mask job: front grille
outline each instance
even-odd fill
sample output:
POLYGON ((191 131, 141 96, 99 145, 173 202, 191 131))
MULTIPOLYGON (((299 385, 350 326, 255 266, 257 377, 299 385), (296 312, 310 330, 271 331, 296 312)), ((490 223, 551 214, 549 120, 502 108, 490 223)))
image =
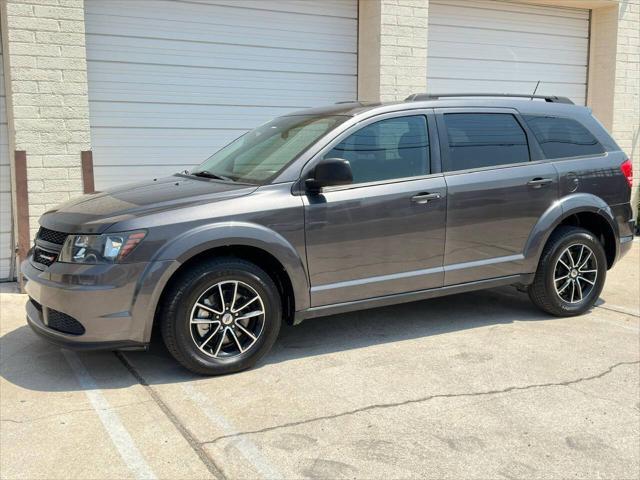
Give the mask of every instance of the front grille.
POLYGON ((54 231, 43 227, 42 226, 39 230, 37 237, 40 240, 59 245, 63 245, 66 239, 69 234, 61 232, 54 231))
POLYGON ((30 301, 39 312, 42 313, 43 309, 42 305, 31 297, 29 297, 30 301))
POLYGON ((47 325, 50 328, 65 333, 75 335, 81 335, 85 333, 85 329, 82 324, 72 317, 56 310, 49 308, 48 310, 47 325))
POLYGON ((34 248, 33 258, 34 262, 48 267, 56 261, 58 254, 54 252, 50 252, 37 247, 34 248))

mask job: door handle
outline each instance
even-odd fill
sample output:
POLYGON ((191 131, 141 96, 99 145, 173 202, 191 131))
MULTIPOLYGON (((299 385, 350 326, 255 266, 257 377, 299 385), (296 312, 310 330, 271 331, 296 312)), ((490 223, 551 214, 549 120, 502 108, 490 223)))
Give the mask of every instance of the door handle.
POLYGON ((532 179, 526 184, 535 188, 539 188, 546 185, 553 183, 553 179, 549 178, 538 178, 540 177, 532 179))
POLYGON ((432 200, 440 199, 441 197, 440 193, 428 193, 424 192, 426 193, 421 193, 414 195, 411 199, 412 202, 420 204, 426 204, 432 200))

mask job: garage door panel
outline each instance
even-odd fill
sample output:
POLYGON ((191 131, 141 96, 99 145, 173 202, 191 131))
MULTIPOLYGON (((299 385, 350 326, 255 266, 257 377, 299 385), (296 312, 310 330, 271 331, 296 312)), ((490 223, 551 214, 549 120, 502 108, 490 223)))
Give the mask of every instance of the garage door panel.
MULTIPOLYGON (((298 50, 309 51, 333 51, 345 53, 351 53, 353 44, 357 43, 357 37, 351 35, 347 36, 334 32, 296 32, 292 29, 260 31, 258 27, 254 26, 239 28, 230 28, 214 25, 215 35, 208 32, 176 32, 172 30, 165 32, 159 28, 155 31, 147 31, 150 25, 146 25, 144 30, 140 29, 139 21, 128 26, 115 17, 112 21, 120 23, 112 25, 93 22, 88 18, 86 26, 94 37, 105 37, 112 39, 116 36, 121 36, 129 38, 147 39, 154 40, 153 35, 161 35, 163 40, 178 42, 199 42, 206 46, 219 45, 242 45, 262 48, 285 49, 294 48, 290 40, 292 34, 304 35, 310 42, 298 47, 298 50)), ((184 28, 193 28, 191 25, 184 28)))
POLYGON ((328 17, 313 15, 303 15, 263 10, 249 10, 237 7, 193 5, 177 2, 153 2, 159 8, 148 8, 147 0, 127 2, 121 7, 126 16, 114 13, 115 4, 107 2, 92 8, 86 18, 86 28, 93 35, 120 35, 130 37, 142 37, 170 39, 194 42, 255 45, 256 46, 290 48, 295 46, 290 44, 291 34, 304 35, 308 42, 304 42, 308 49, 329 49, 339 51, 350 51, 352 42, 357 41, 357 35, 348 28, 353 21, 351 18, 328 17))
POLYGON ((551 34, 537 35, 532 33, 512 31, 508 32, 490 29, 473 29, 448 25, 436 24, 429 24, 430 39, 455 45, 462 44, 496 45, 517 48, 523 47, 544 49, 548 48, 569 51, 584 55, 588 54, 588 37, 569 37, 551 34))
POLYGON ((313 92, 311 85, 307 91, 292 87, 284 105, 282 97, 288 89, 284 88, 259 90, 249 87, 235 86, 210 88, 206 86, 191 87, 188 91, 183 87, 172 85, 159 85, 136 83, 109 84, 108 82, 95 82, 91 103, 106 102, 166 103, 172 104, 221 106, 244 105, 253 105, 257 107, 270 107, 279 106, 294 110, 300 109, 310 105, 314 105, 332 103, 336 97, 351 99, 357 98, 355 90, 347 93, 339 89, 331 90, 322 85, 313 92))
MULTIPOLYGON (((573 18, 534 14, 527 12, 510 12, 503 10, 486 9, 486 4, 479 4, 476 9, 470 2, 459 6, 447 4, 447 13, 439 16, 438 23, 445 25, 481 29, 488 28, 480 25, 490 23, 492 29, 507 32, 512 31, 540 35, 547 34, 578 37, 583 36, 583 22, 588 15, 584 18, 573 18)), ((523 5, 522 9, 527 10, 523 5)))
POLYGON ((458 1, 453 0, 446 3, 435 1, 430 2, 428 42, 427 81, 428 90, 435 93, 457 91, 499 93, 531 93, 537 82, 541 82, 537 93, 567 96, 577 103, 584 104, 586 94, 589 18, 588 11, 545 6, 534 6, 490 0, 478 0, 458 1))
MULTIPOLYGON (((0 170, 2 171, 2 175, 0 175, 0 194, 6 194, 10 195, 11 187, 11 178, 9 174, 5 174, 5 172, 9 173, 9 164, 0 164, 0 170)), ((11 197, 9 195, 9 202, 11 197)), ((4 202, 4 197, 3 200, 4 202)))
POLYGON ((558 6, 551 7, 540 4, 529 4, 517 3, 500 0, 452 0, 443 1, 441 0, 431 0, 430 5, 437 4, 452 4, 455 6, 464 6, 476 9, 481 9, 492 12, 492 14, 497 16, 510 13, 516 13, 521 14, 525 13, 538 16, 552 17, 552 19, 563 18, 572 19, 584 19, 589 17, 589 11, 585 9, 574 8, 558 6))
POLYGON ((12 264, 13 251, 12 246, 12 206, 11 183, 11 174, 9 153, 8 146, 8 134, 6 112, 5 83, 4 85, 3 62, 2 48, 0 43, 0 281, 13 279, 12 264))
POLYGON ((189 105, 188 109, 183 105, 152 103, 128 103, 96 102, 92 104, 91 113, 92 124, 98 127, 141 128, 167 128, 172 129, 197 128, 246 130, 247 122, 257 125, 265 122, 274 117, 290 112, 291 108, 283 107, 225 106, 221 106, 213 108, 206 105, 189 105))
MULTIPOLYGON (((534 78, 540 74, 540 63, 519 62, 515 65, 510 61, 476 60, 466 60, 462 63, 456 59, 442 58, 437 64, 430 67, 430 77, 435 78, 469 78, 473 80, 488 80, 498 78, 502 80, 520 80, 528 78, 534 78), (473 78, 470 78, 470 72, 473 72, 473 78)), ((557 65, 545 72, 545 81, 553 83, 566 83, 573 84, 575 79, 586 76, 586 66, 576 66, 557 65)))
POLYGON ((121 185, 124 183, 130 184, 144 182, 154 178, 159 178, 168 176, 193 166, 193 163, 177 163, 174 165, 131 165, 126 167, 120 166, 102 166, 98 165, 94 167, 94 173, 96 178, 100 178, 100 190, 103 190, 121 185), (123 183, 123 176, 126 176, 126 181, 123 183))
POLYGON ((176 0, 108 0, 89 0, 92 4, 88 14, 106 17, 139 18, 148 21, 167 21, 184 22, 194 24, 230 25, 240 27, 267 20, 267 24, 262 23, 259 27, 277 29, 285 25, 294 24, 298 30, 302 30, 300 26, 306 22, 315 25, 311 31, 319 31, 323 28, 335 28, 336 24, 332 19, 357 19, 356 2, 347 1, 325 2, 312 2, 308 0, 298 3, 292 3, 280 0, 255 2, 253 8, 246 0, 221 2, 216 0, 207 0, 196 2, 176 0), (299 7, 313 7, 311 8, 292 8, 297 5, 299 7), (335 7, 344 5, 344 10, 335 7))
POLYGON ((109 64, 92 63, 89 73, 89 81, 91 88, 90 101, 152 101, 174 103, 210 103, 263 105, 288 105, 296 108, 304 105, 332 102, 337 98, 346 99, 356 99, 356 87, 352 79, 343 75, 321 75, 292 72, 254 72, 250 73, 236 70, 203 69, 154 65, 121 64, 117 73, 113 72, 113 66, 109 64))
POLYGON ((303 108, 357 98, 357 0, 318 2, 278 0, 266 2, 249 0, 241 2, 221 0, 183 2, 159 0, 113 1, 87 0, 85 4, 91 130, 96 188, 103 189, 133 179, 143 179, 195 165, 240 134, 276 116, 303 108))
MULTIPOLYGON (((11 214, 11 194, 8 190, 0 193, 0 213, 4 219, 11 214)), ((0 222, 0 232, 9 232, 11 228, 10 222, 6 222, 2 221, 4 222, 0 222)))
POLYGON ((342 74, 346 69, 354 70, 357 60, 355 54, 317 51, 306 51, 304 55, 300 55, 300 51, 242 46, 190 44, 188 48, 178 42, 135 38, 128 40, 110 37, 104 42, 95 38, 88 40, 88 46, 91 50, 91 61, 128 62, 142 64, 154 64, 206 68, 243 69, 241 70, 296 72, 328 74, 342 74))
POLYGON ((9 278, 11 274, 11 270, 10 265, 11 265, 10 258, 2 258, 4 259, 0 259, 0 277, 1 279, 5 279, 9 278))
POLYGON ((433 41, 429 43, 430 58, 444 58, 490 60, 498 60, 502 61, 506 58, 521 62, 563 65, 570 65, 574 61, 579 66, 583 66, 584 62, 576 61, 576 52, 581 53, 586 59, 587 51, 586 46, 583 51, 554 49, 549 46, 550 50, 537 47, 531 47, 460 42, 447 42, 433 41))
POLYGON ((203 145, 207 146, 225 144, 246 132, 244 129, 194 129, 178 130, 167 136, 166 129, 158 129, 130 130, 118 128, 99 128, 92 136, 92 145, 103 148, 135 148, 145 146, 140 144, 140 136, 145 135, 145 142, 162 149, 166 148, 191 147, 203 145))
MULTIPOLYGON (((342 0, 324 0, 320 3, 307 0, 281 0, 268 5, 269 10, 311 15, 317 15, 334 16, 356 18, 357 14, 357 3, 353 2, 346 2, 342 0)), ((264 0, 243 0, 241 4, 236 0, 189 0, 193 3, 200 3, 210 5, 223 5, 237 7, 240 5, 246 9, 265 9, 265 4, 264 0)))
POLYGON ((136 164, 155 165, 172 165, 179 164, 183 165, 194 166, 200 163, 206 159, 230 141, 223 142, 221 141, 207 145, 179 147, 162 147, 163 155, 159 157, 157 153, 158 146, 115 147, 111 146, 101 148, 101 158, 99 163, 94 163, 94 165, 113 165, 130 166, 133 160, 136 164), (189 159, 189 163, 183 163, 185 158, 189 159))

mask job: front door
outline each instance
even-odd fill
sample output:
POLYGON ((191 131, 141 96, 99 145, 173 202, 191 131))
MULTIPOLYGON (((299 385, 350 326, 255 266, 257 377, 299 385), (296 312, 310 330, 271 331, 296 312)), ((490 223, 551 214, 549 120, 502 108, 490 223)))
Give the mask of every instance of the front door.
POLYGON ((525 127, 515 112, 507 111, 475 112, 456 112, 442 108, 438 113, 438 125, 443 146, 443 168, 448 189, 446 247, 444 263, 445 286, 530 272, 523 272, 524 249, 530 234, 541 216, 558 198, 558 175, 553 165, 541 159, 534 147, 530 148, 525 127))
POLYGON ((446 203, 446 186, 442 174, 431 174, 431 153, 426 117, 422 115, 405 115, 368 123, 342 138, 321 157, 326 158, 344 158, 350 162, 354 178, 353 185, 325 189, 321 194, 304 196, 308 269, 310 277, 312 306, 327 305, 438 287, 442 286, 446 203))

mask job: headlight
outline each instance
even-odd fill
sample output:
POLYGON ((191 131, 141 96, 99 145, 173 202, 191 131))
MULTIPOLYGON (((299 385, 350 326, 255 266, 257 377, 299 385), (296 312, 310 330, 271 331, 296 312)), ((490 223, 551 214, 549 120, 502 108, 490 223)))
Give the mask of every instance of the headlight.
POLYGON ((99 235, 69 235, 65 241, 58 259, 58 262, 94 264, 119 262, 123 259, 145 238, 146 231, 135 231, 131 232, 99 235))

